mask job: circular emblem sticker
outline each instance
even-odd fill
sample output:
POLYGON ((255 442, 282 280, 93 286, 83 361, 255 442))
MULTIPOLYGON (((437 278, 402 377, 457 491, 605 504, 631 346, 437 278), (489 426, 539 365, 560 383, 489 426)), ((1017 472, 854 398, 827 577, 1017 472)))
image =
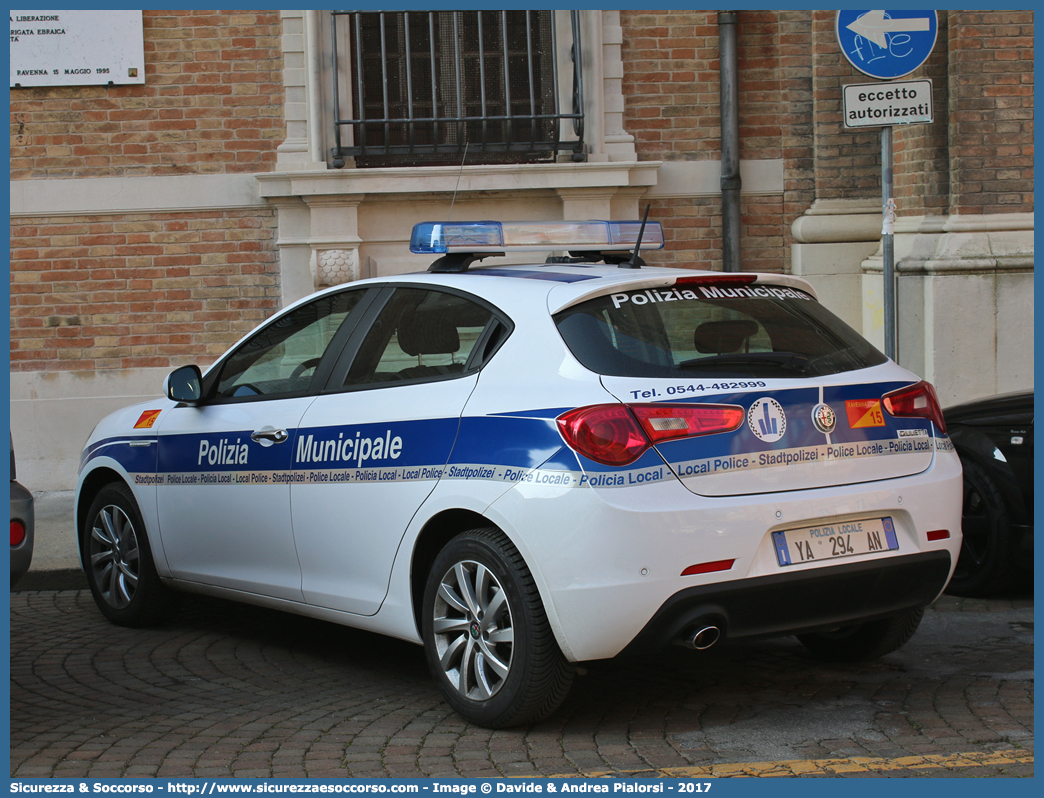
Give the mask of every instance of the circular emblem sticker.
POLYGON ((813 408, 811 416, 815 427, 822 433, 827 434, 832 433, 836 425, 836 416, 832 408, 828 404, 820 403, 813 408))
POLYGON ((753 403, 747 415, 747 422, 750 429, 759 440, 768 443, 776 442, 782 438, 786 430, 786 417, 782 406, 774 399, 764 396, 753 403))

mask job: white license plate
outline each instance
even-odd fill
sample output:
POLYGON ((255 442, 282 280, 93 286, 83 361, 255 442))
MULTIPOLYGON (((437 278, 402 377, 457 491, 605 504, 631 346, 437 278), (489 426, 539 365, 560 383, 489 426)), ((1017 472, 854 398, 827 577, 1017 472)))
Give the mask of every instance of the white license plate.
POLYGON ((878 554, 899 549, 892 518, 881 518, 850 521, 804 528, 774 532, 773 541, 778 563, 782 566, 827 560, 866 554, 878 554))

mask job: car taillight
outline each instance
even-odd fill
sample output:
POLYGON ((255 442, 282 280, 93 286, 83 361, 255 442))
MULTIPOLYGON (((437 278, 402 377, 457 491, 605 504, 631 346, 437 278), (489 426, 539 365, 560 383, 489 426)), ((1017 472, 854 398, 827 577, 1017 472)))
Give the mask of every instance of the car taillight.
POLYGON ((653 444, 668 440, 732 431, 742 424, 745 413, 743 408, 735 405, 714 405, 708 404, 686 405, 633 404, 630 407, 653 444))
POLYGON ((883 404, 886 411, 894 417, 921 417, 930 420, 941 433, 946 433, 946 428, 944 418, 934 387, 925 380, 905 388, 886 394, 883 398, 883 404))
POLYGON ((12 520, 10 523, 11 543, 12 547, 20 545, 25 539, 25 528, 21 522, 12 520))
POLYGON ((625 404, 591 406, 575 409, 558 417, 557 423, 568 445, 576 451, 596 462, 608 465, 621 466, 637 460, 651 444, 635 418, 625 404))
POLYGON ((568 445, 591 460, 607 465, 622 466, 634 462, 652 445, 665 441, 730 431, 740 427, 745 413, 740 406, 721 405, 607 404, 583 407, 564 413, 556 421, 568 445))

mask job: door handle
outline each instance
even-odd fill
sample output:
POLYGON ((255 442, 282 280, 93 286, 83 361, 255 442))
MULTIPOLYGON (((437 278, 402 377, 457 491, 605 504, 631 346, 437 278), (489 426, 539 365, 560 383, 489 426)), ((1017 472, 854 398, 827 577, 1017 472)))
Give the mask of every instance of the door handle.
POLYGON ((288 432, 284 429, 277 430, 270 427, 266 427, 251 433, 251 439, 263 446, 270 446, 277 443, 285 442, 288 438, 288 432))

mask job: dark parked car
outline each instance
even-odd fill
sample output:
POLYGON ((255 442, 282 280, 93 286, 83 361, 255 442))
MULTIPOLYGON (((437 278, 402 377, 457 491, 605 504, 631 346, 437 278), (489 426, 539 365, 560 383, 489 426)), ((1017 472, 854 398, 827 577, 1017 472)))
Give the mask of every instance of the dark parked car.
POLYGON ((946 592, 960 596, 982 596, 994 593, 1008 586, 1021 569, 1032 568, 1033 553, 1033 391, 984 398, 946 409, 944 413, 949 435, 960 456, 964 471, 963 542, 957 567, 946 592))
POLYGON ((29 569, 33 555, 34 499, 30 491, 16 481, 15 455, 11 438, 10 447, 10 491, 11 571, 11 583, 12 587, 29 569))

